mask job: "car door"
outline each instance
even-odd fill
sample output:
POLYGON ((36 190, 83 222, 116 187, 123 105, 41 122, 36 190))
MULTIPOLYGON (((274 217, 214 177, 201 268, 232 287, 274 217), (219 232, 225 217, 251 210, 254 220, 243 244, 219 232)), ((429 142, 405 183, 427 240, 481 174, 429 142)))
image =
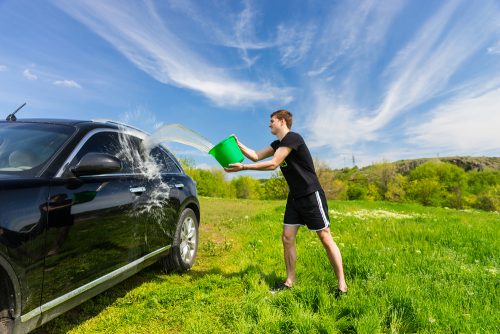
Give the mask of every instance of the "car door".
POLYGON ((178 165, 168 154, 165 148, 156 145, 150 152, 150 157, 157 167, 159 171, 159 178, 150 179, 149 189, 155 189, 154 193, 160 191, 164 192, 167 196, 163 198, 160 205, 147 216, 146 223, 147 242, 146 246, 148 251, 153 251, 172 244, 177 221, 180 214, 179 210, 184 197, 183 189, 185 185, 183 179, 183 175, 178 165))
POLYGON ((141 211, 137 209, 145 199, 146 181, 143 174, 137 173, 136 154, 133 150, 138 150, 139 139, 110 130, 94 130, 85 137, 69 158, 70 162, 63 175, 53 180, 48 205, 48 226, 46 239, 47 251, 42 304, 61 296, 70 296, 72 291, 89 283, 100 279, 105 275, 141 257, 145 250, 145 227, 141 211), (106 153, 120 158, 124 166, 121 172, 108 174, 74 177, 70 171, 86 153, 106 153))

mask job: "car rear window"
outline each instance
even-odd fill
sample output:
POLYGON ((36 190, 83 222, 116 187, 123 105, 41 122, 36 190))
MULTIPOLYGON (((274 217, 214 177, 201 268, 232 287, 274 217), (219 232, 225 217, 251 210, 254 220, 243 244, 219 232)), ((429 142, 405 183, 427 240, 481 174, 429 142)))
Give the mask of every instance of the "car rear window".
POLYGON ((28 176, 35 176, 51 158, 71 135, 75 130, 73 126, 39 123, 30 123, 8 122, 6 123, 0 123, 0 172, 5 173, 20 174, 28 176))

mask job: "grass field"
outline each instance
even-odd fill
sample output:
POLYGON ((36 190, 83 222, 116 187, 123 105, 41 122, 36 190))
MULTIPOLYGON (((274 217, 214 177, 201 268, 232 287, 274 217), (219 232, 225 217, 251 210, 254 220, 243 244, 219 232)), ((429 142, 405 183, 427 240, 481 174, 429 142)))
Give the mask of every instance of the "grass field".
POLYGON ((414 205, 373 202, 329 202, 333 236, 342 251, 349 292, 341 301, 334 298, 336 282, 324 251, 316 235, 302 228, 297 236, 297 282, 292 290, 276 294, 269 293, 269 288, 283 280, 285 271, 282 257, 281 234, 284 202, 201 198, 202 218, 198 258, 195 267, 185 274, 163 274, 159 267, 151 267, 42 327, 37 333, 309 333, 500 333, 499 290, 500 214, 474 211, 459 211, 414 205))

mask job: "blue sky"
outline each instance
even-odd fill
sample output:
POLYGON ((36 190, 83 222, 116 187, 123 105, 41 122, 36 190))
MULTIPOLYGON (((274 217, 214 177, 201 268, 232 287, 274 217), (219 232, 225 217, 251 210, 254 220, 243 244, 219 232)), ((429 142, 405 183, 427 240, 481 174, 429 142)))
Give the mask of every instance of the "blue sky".
MULTIPOLYGON (((54 1, 0 0, 0 106, 5 116, 24 102, 29 103, 17 116, 92 119, 112 119, 125 122, 151 132, 160 124, 181 123, 215 143, 234 132, 248 146, 257 149, 265 147, 274 139, 268 128, 269 113, 285 107, 294 114, 294 130, 302 134, 315 157, 334 167, 353 166, 353 156, 358 166, 401 159, 455 155, 500 156, 500 4, 497 0, 441 1, 428 0, 290 1, 200 1, 178 0, 152 1, 54 1)), ((202 167, 217 166, 212 158, 187 146, 170 145, 177 155, 193 158, 202 167)))

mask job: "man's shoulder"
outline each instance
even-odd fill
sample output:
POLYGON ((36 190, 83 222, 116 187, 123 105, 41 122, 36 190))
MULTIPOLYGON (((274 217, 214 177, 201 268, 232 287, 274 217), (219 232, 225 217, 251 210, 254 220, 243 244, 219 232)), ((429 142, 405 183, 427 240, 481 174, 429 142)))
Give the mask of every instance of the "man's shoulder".
POLYGON ((302 136, 299 133, 290 131, 284 136, 283 141, 286 137, 286 140, 300 141, 304 141, 302 136))

